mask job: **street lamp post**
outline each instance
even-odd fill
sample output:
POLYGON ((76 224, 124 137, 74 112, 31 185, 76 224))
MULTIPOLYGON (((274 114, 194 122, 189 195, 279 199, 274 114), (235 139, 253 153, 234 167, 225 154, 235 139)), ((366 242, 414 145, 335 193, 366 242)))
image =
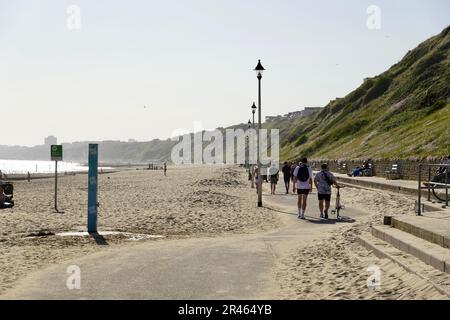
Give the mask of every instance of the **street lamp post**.
MULTIPOLYGON (((250 174, 251 171, 250 156, 250 146, 249 137, 247 133, 246 138, 246 157, 247 168, 250 174)), ((248 124, 248 130, 252 129, 251 128, 251 122, 249 119, 248 124)))
POLYGON ((265 70, 263 66, 262 65, 260 60, 258 60, 258 63, 254 70, 256 72, 258 81, 258 123, 257 146, 257 164, 259 173, 258 176, 258 207, 262 207, 262 171, 260 157, 260 134, 262 125, 261 120, 261 82, 263 71, 265 70))
MULTIPOLYGON (((257 107, 256 106, 254 101, 253 104, 251 108, 252 112, 253 121, 252 122, 252 128, 254 131, 255 127, 255 115, 257 107)), ((254 175, 253 177, 254 171, 254 164, 252 160, 251 171, 251 188, 255 188, 254 181, 254 175)), ((253 160, 254 160, 253 156, 252 159, 253 160)))

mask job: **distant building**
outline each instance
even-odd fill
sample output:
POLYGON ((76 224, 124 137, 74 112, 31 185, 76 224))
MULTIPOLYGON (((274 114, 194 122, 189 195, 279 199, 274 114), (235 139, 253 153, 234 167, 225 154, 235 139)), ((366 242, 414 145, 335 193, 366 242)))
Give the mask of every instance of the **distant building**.
POLYGON ((284 115, 284 117, 289 118, 294 118, 300 116, 302 111, 294 111, 296 112, 291 112, 287 114, 284 115))
POLYGON ((53 145, 57 145, 57 138, 54 136, 49 136, 44 139, 44 145, 49 146, 53 145))
POLYGON ((323 109, 322 107, 305 107, 304 110, 301 111, 301 116, 306 117, 311 115, 316 112, 317 112, 323 109))
POLYGON ((280 117, 278 116, 266 116, 265 119, 266 122, 270 122, 275 120, 280 117))
POLYGON ((307 117, 323 109, 322 107, 305 107, 304 110, 299 111, 291 112, 282 116, 278 115, 279 116, 266 116, 265 120, 267 121, 265 122, 271 122, 277 120, 279 120, 284 117, 285 118, 291 119, 299 117, 307 117))

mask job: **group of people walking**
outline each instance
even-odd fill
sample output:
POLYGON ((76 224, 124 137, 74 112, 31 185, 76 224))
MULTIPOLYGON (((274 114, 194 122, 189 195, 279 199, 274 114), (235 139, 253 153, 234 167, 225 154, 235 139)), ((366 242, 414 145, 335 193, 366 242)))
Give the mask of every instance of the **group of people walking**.
MULTIPOLYGON (((298 219, 305 219, 305 215, 307 204, 308 195, 312 192, 314 186, 317 188, 319 204, 320 216, 321 219, 328 219, 328 215, 330 207, 332 189, 330 188, 334 185, 338 188, 340 187, 335 176, 329 171, 327 163, 322 164, 320 172, 314 175, 306 157, 305 157, 297 164, 293 164, 285 161, 282 169, 284 185, 286 190, 286 194, 290 194, 290 188, 292 183, 292 191, 298 195, 298 219)), ((268 173, 268 179, 271 185, 271 194, 274 195, 279 178, 279 169, 273 164, 268 173)), ((255 180, 258 189, 259 170, 255 169, 255 180)))

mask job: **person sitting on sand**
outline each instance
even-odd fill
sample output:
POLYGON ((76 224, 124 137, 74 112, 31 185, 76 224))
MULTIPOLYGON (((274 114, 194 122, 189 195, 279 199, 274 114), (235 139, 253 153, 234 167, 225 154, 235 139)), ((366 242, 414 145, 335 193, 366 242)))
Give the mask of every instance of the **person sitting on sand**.
POLYGON ((279 171, 275 164, 272 164, 271 168, 269 170, 270 179, 271 189, 271 194, 274 195, 275 195, 276 187, 279 177, 279 171))
POLYGON ((324 163, 321 166, 321 172, 317 173, 314 179, 314 183, 318 191, 318 195, 320 214, 320 218, 328 219, 328 211, 330 207, 331 195, 331 187, 334 183, 334 185, 339 188, 339 186, 336 179, 332 173, 328 171, 328 165, 324 163), (325 201, 325 207, 323 206, 325 201))

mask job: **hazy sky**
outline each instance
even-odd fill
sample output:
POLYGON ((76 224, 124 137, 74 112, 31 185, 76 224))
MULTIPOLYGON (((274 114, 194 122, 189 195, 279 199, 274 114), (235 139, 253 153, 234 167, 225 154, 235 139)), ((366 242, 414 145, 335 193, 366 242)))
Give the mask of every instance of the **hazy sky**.
POLYGON ((116 140, 166 138, 177 128, 193 129, 193 121, 202 121, 205 129, 245 122, 251 117, 250 107, 257 95, 257 80, 252 70, 260 58, 266 70, 263 79, 263 116, 282 114, 308 106, 323 106, 330 100, 344 95, 358 86, 364 77, 377 75, 399 60, 411 49, 427 38, 440 32, 450 21, 450 0, 369 0, 290 1, 234 0, 180 0, 176 1, 98 0, 0 0, 0 114, 2 133, 0 144, 36 145, 42 143, 45 136, 52 134, 57 136, 60 142, 112 139, 116 140), (367 9, 372 4, 381 8, 381 30, 372 30, 367 27, 367 9), (70 4, 80 7, 81 29, 68 29, 67 22, 73 27, 77 17, 66 13, 70 4))

